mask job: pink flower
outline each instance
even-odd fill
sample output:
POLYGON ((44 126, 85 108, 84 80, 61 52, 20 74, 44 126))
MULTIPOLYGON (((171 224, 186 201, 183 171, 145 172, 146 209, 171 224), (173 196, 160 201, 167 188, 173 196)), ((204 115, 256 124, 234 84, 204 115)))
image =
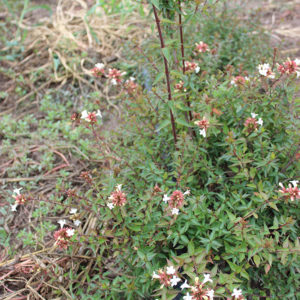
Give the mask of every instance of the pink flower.
POLYGON ((177 190, 175 190, 170 197, 170 200, 168 201, 170 209, 171 208, 179 208, 183 205, 184 197, 183 193, 181 191, 177 190))
POLYGON ((81 115, 81 118, 90 123, 93 124, 97 122, 97 116, 101 118, 102 118, 102 115, 100 110, 98 108, 97 112, 87 112, 87 110, 84 110, 81 115))
POLYGON ((179 81, 179 83, 175 84, 175 92, 183 92, 181 91, 186 92, 187 90, 188 89, 184 88, 184 83, 183 81, 179 81))
POLYGON ((73 235, 74 233, 74 229, 65 227, 67 228, 62 228, 55 232, 54 235, 54 239, 56 240, 56 244, 62 249, 67 249, 68 245, 70 241, 70 239, 73 235))
POLYGON ((258 125, 262 126, 263 125, 263 121, 262 118, 259 118, 257 121, 257 114, 253 113, 251 113, 251 117, 250 117, 245 121, 244 125, 249 134, 254 131, 258 129, 258 125))
POLYGON ((126 195, 121 189, 122 185, 120 184, 121 185, 117 185, 116 189, 111 194, 109 198, 109 199, 111 202, 106 205, 111 209, 115 206, 124 206, 127 200, 126 195))
POLYGON ((200 70, 200 68, 197 63, 193 62, 185 61, 185 71, 188 72, 193 72, 198 73, 200 70))
POLYGON ((248 79, 250 78, 241 76, 237 76, 233 78, 231 82, 232 85, 236 86, 240 85, 238 86, 243 86, 247 80, 248 81, 250 80, 248 79))
POLYGON ((103 77, 101 76, 105 74, 104 66, 105 67, 103 63, 97 63, 93 69, 92 70, 93 75, 96 77, 103 77))
POLYGON ((155 272, 153 272, 152 279, 158 279, 160 282, 162 286, 161 287, 165 286, 166 287, 178 285, 176 284, 181 280, 177 275, 175 268, 172 266, 170 266, 166 268, 166 271, 162 269, 159 269, 157 273, 155 272))
POLYGON ((130 77, 130 79, 126 80, 124 85, 125 87, 125 88, 129 94, 134 94, 137 90, 138 86, 135 82, 134 83, 135 79, 136 78, 130 77))
POLYGON ((297 185, 298 181, 291 181, 292 184, 290 184, 289 183, 288 188, 285 188, 282 183, 279 183, 279 185, 281 188, 282 189, 278 191, 283 194, 284 194, 286 199, 290 198, 291 201, 293 201, 297 199, 300 199, 300 191, 297 185))
POLYGON ((113 85, 118 85, 116 84, 121 83, 122 79, 122 76, 126 74, 126 72, 121 72, 120 70, 113 68, 114 69, 109 69, 108 76, 108 78, 110 78, 113 85))
POLYGON ((199 133, 204 137, 206 137, 207 130, 209 127, 209 122, 204 116, 202 120, 198 120, 193 123, 198 126, 200 128, 199 133))
POLYGON ((196 52, 201 53, 206 53, 204 52, 209 51, 208 45, 205 43, 201 41, 198 43, 200 44, 196 43, 196 52))
POLYGON ((294 60, 287 59, 289 60, 286 61, 282 64, 277 66, 278 71, 282 74, 286 74, 290 75, 296 73, 297 73, 297 77, 300 70, 300 66, 298 62, 298 59, 294 60))
POLYGON ((205 287, 204 286, 207 281, 213 281, 209 278, 209 274, 205 274, 205 278, 203 282, 201 283, 199 282, 199 278, 197 277, 195 278, 195 282, 194 286, 191 286, 192 299, 197 300, 208 300, 207 296, 209 299, 213 299, 214 291, 211 289, 205 289, 205 287), (206 282, 205 280, 206 278, 206 282))

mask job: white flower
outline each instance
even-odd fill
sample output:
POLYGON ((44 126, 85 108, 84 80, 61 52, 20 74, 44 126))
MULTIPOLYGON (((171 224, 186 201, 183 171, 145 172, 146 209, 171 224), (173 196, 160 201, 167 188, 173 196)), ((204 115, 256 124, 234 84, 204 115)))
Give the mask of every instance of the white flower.
POLYGON ((112 210, 114 208, 114 204, 112 203, 108 203, 107 206, 110 207, 108 208, 112 210))
POLYGON ((98 63, 94 65, 96 66, 95 67, 98 69, 102 69, 106 66, 102 63, 98 63))
POLYGON ((289 182, 292 183, 292 184, 294 188, 298 186, 296 185, 300 182, 298 180, 294 180, 289 182))
POLYGON ((179 213, 179 209, 177 208, 173 208, 172 211, 172 215, 178 215, 179 213))
POLYGON ((22 190, 22 188, 17 188, 19 189, 14 189, 13 192, 14 194, 19 195, 20 195, 20 190, 22 190))
POLYGON ((188 190, 184 192, 184 195, 190 195, 190 190, 188 190))
POLYGON ((300 72, 298 71, 296 71, 296 77, 299 78, 300 76, 300 72))
POLYGON ((98 109, 96 113, 96 116, 100 116, 98 117, 102 118, 102 115, 100 110, 98 109))
POLYGON ((297 66, 300 66, 300 59, 297 58, 293 61, 295 62, 297 66))
POLYGON ((198 65, 195 69, 195 73, 197 74, 200 70, 200 67, 198 65))
POLYGON ((244 77, 245 81, 249 81, 250 80, 249 77, 245 76, 247 77, 244 77))
POLYGON ((87 110, 83 110, 85 111, 82 111, 81 116, 82 119, 87 119, 88 115, 88 114, 87 110))
POLYGON ((200 135, 203 135, 201 136, 206 137, 206 130, 204 129, 200 129, 199 131, 200 135))
POLYGON ((231 85, 236 86, 237 86, 237 85, 234 80, 231 80, 231 85))
POLYGON ((167 203, 170 199, 170 197, 166 194, 164 194, 163 198, 163 202, 167 203))
POLYGON ((284 188, 284 187, 282 183, 280 182, 279 181, 279 185, 283 190, 284 188))
POLYGON ((16 204, 11 205, 11 211, 13 212, 18 210, 16 208, 18 207, 18 203, 14 203, 16 204))
POLYGON ((77 208, 71 208, 70 213, 71 214, 76 214, 77 212, 77 208))
POLYGON ((257 122, 261 127, 263 125, 263 121, 262 118, 259 118, 257 122))
POLYGON ((117 83, 116 79, 112 78, 114 79, 111 79, 112 86, 113 85, 117 85, 117 83))
POLYGON ((260 74, 264 76, 267 76, 267 73, 270 68, 270 65, 268 64, 259 64, 261 65, 257 65, 259 66, 257 67, 260 74))
POLYGON ((132 81, 135 81, 135 78, 134 77, 130 77, 131 82, 132 81))
POLYGON ((166 271, 168 275, 173 275, 176 271, 174 267, 173 266, 169 266, 168 268, 167 266, 167 271, 166 271))
POLYGON ((193 300, 193 296, 191 296, 188 292, 187 295, 183 297, 183 300, 193 300))
POLYGON ((205 284, 207 282, 212 282, 214 281, 210 278, 210 274, 204 274, 204 279, 202 283, 203 284, 205 284))
POLYGON ((182 280, 176 276, 173 276, 171 280, 170 279, 171 285, 172 286, 176 286, 178 283, 179 282, 182 280))
POLYGON ((60 226, 60 228, 63 228, 67 223, 67 221, 65 220, 58 220, 57 222, 60 226))
POLYGON ((161 277, 155 272, 153 272, 152 277, 152 279, 158 279, 161 277))
POLYGON ((116 187, 117 192, 118 191, 121 191, 122 185, 123 184, 118 184, 116 187))
POLYGON ((75 231, 74 229, 70 229, 70 228, 66 230, 66 233, 68 237, 72 237, 74 235, 75 231))
POLYGON ((255 113, 251 113, 251 117, 254 118, 256 118, 256 116, 259 116, 255 113))
POLYGON ((74 220, 74 225, 78 227, 81 223, 81 221, 79 220, 74 220))
POLYGON ((181 290, 185 289, 186 288, 190 288, 190 285, 187 284, 187 280, 185 280, 185 282, 180 286, 181 290))
POLYGON ((240 298, 238 297, 242 296, 242 291, 243 290, 239 289, 234 288, 233 293, 230 295, 236 298, 240 298))
POLYGON ((210 300, 212 300, 214 296, 214 289, 213 291, 212 289, 208 291, 206 295, 207 296, 208 296, 210 300))

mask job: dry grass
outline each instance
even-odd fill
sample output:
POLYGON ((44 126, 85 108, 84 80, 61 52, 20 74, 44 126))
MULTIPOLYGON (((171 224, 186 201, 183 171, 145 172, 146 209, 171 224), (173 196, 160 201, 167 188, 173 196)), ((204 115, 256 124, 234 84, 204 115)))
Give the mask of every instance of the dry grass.
MULTIPOLYGON (((14 78, 12 78, 9 87, 6 91, 11 92, 14 79, 19 76, 23 76, 28 92, 26 95, 13 102, 7 110, 0 114, 0 116, 8 113, 14 110, 18 104, 51 85, 55 85, 57 89, 61 88, 67 81, 73 83, 77 81, 80 87, 87 86, 94 90, 99 91, 102 96, 107 99, 109 105, 112 105, 108 98, 109 93, 102 87, 92 83, 87 79, 90 74, 90 70, 96 62, 103 62, 107 64, 122 58, 122 48, 127 41, 133 41, 138 44, 151 31, 146 20, 141 18, 137 13, 133 12, 121 22, 121 15, 106 15, 102 7, 97 7, 95 13, 90 13, 90 8, 86 2, 82 0, 59 0, 52 18, 46 17, 38 20, 42 25, 36 26, 32 25, 32 18, 28 17, 18 24, 20 28, 28 31, 27 37, 24 42, 25 50, 25 55, 21 61, 10 63, 10 68, 14 70, 14 78)), ((7 99, 3 102, 6 103, 7 99)))

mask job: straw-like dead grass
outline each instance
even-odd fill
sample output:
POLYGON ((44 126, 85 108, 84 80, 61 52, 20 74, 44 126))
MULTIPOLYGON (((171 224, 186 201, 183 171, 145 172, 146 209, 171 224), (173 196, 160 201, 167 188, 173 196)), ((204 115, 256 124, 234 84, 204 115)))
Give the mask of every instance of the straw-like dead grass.
MULTIPOLYGON (((96 62, 103 62, 107 64, 113 61, 120 59, 122 55, 122 48, 127 41, 133 41, 138 44, 145 36, 149 27, 146 20, 141 18, 138 13, 133 12, 121 21, 121 15, 106 15, 103 9, 99 6, 95 8, 92 13, 86 1, 80 0, 58 0, 57 6, 51 18, 44 18, 38 20, 41 25, 37 26, 33 25, 30 17, 26 18, 19 24, 20 28, 29 31, 24 42, 25 50, 25 57, 20 61, 13 64, 12 67, 15 72, 15 77, 22 76, 29 92, 24 96, 18 99, 14 105, 18 104, 53 83, 59 88, 64 85, 67 81, 78 82, 81 89, 83 85, 99 91, 98 86, 90 84, 87 75, 91 75, 90 70, 96 62)), ((10 111, 15 108, 9 108, 10 111)))

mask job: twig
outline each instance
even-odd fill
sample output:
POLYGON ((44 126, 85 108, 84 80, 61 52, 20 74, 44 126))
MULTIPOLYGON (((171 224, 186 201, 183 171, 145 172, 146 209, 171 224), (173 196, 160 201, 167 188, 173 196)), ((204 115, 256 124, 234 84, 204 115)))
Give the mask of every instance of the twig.
MULTIPOLYGON (((170 101, 172 101, 171 87, 170 84, 170 76, 168 67, 168 63, 166 58, 163 54, 164 65, 165 69, 166 82, 167 80, 168 99, 170 101)), ((161 45, 161 49, 164 49, 165 47, 160 24, 160 20, 157 13, 156 7, 153 5, 152 5, 154 13, 160 41, 161 45)), ((170 107, 170 115, 172 127, 173 136, 174 140, 175 147, 176 147, 177 139, 175 123, 174 117, 172 111, 170 107)))

